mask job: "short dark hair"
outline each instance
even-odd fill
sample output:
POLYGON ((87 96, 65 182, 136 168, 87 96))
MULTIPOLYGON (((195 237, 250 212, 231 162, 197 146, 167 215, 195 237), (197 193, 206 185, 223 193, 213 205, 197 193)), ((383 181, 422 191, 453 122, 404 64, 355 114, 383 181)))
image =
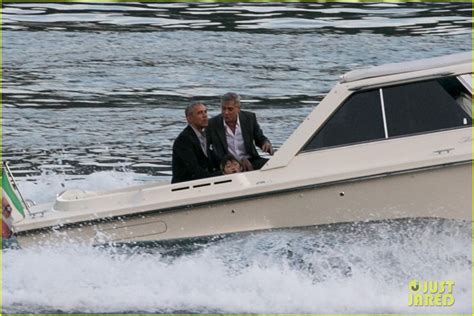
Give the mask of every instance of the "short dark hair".
POLYGON ((205 103, 201 101, 196 101, 192 103, 185 108, 185 116, 188 117, 192 112, 194 107, 198 106, 199 105, 203 105, 207 107, 205 103))
POLYGON ((229 93, 225 93, 221 98, 221 104, 226 103, 224 102, 232 101, 239 106, 240 106, 240 103, 241 99, 239 94, 232 92, 227 92, 229 93))
POLYGON ((234 161, 238 162, 239 165, 242 166, 241 162, 234 156, 231 154, 227 154, 227 155, 223 157, 220 164, 220 168, 223 173, 226 163, 230 161, 234 161))

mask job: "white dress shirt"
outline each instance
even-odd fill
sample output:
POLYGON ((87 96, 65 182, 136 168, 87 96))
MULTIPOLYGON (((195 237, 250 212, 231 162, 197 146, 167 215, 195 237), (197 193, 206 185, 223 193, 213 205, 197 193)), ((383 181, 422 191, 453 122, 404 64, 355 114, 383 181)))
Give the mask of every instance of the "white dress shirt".
POLYGON ((239 160, 246 159, 250 158, 246 151, 241 129, 239 116, 237 117, 237 121, 236 125, 235 134, 233 133, 231 128, 227 125, 225 121, 224 122, 225 131, 228 148, 229 153, 230 153, 239 160))

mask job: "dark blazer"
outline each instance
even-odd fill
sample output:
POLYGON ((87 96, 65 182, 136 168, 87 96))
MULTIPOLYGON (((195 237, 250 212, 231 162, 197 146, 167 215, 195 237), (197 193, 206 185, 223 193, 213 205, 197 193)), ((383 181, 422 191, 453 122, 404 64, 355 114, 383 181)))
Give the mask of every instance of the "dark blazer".
POLYGON ((215 176, 223 174, 220 172, 215 170, 212 163, 213 159, 207 158, 212 156, 212 152, 208 151, 208 157, 203 152, 201 148, 199 140, 196 134, 189 124, 179 135, 174 142, 172 154, 172 183, 176 183, 215 176))
MULTIPOLYGON (((255 113, 247 111, 240 111, 239 116, 241 130, 247 154, 251 156, 251 159, 258 159, 260 157, 255 146, 261 147, 265 142, 269 142, 268 138, 264 135, 257 121, 255 113)), ((207 131, 207 137, 208 145, 212 148, 215 157, 220 162, 224 156, 228 154, 228 148, 222 114, 220 114, 210 119, 207 131)))

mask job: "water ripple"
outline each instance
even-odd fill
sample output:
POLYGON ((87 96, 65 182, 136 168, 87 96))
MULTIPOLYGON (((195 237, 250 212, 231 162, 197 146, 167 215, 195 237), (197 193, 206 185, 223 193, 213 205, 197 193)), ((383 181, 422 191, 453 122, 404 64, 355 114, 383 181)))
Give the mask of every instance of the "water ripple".
MULTIPOLYGON (((35 5, 23 4, 4 4, 3 21, 2 27, 5 29, 18 28, 18 24, 25 28, 50 28, 54 25, 68 29, 78 28, 95 30, 100 29, 109 29, 105 24, 118 28, 128 26, 127 31, 154 30, 158 28, 196 28, 220 30, 242 29, 241 24, 254 24, 246 30, 277 30, 282 28, 297 29, 319 28, 324 27, 357 30, 361 28, 392 28, 402 25, 417 25, 434 24, 446 21, 461 20, 471 25, 471 5, 461 3, 448 5, 431 3, 405 4, 307 4, 303 3, 257 4, 144 4, 136 3, 118 4, 68 4, 40 3, 35 5), (272 18, 282 16, 290 22, 284 24, 272 18), (367 23, 363 21, 375 16, 385 18, 367 23), (195 20, 194 16, 207 18, 203 21, 195 20), (425 18, 419 19, 421 15, 430 16, 429 22, 425 18), (259 18, 267 18, 261 24, 259 18), (137 26, 136 30, 129 27, 137 26), (257 18, 253 23, 251 18, 257 18), (345 21, 352 21, 348 25, 345 21)), ((394 28, 395 32, 406 31, 394 28)))
POLYGON ((346 71, 373 65, 442 55, 471 49, 471 4, 401 3, 269 3, 122 3, 118 4, 74 3, 3 3, 2 40, 3 158, 10 161, 16 175, 39 175, 46 171, 72 175, 107 170, 128 170, 169 178, 172 142, 184 126, 183 108, 193 100, 201 99, 208 104, 211 116, 219 112, 219 96, 228 91, 238 91, 244 99, 243 106, 256 112, 266 133, 277 149, 346 71))

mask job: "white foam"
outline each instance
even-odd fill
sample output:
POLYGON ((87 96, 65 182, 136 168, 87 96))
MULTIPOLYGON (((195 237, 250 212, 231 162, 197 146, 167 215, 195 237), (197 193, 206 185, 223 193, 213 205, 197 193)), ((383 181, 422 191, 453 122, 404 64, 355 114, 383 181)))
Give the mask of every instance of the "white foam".
MULTIPOLYGON (((199 251, 185 252, 170 258, 161 248, 153 248, 149 251, 134 252, 130 249, 99 249, 76 245, 59 245, 55 247, 26 249, 5 252, 3 258, 3 301, 6 312, 21 312, 112 313, 137 312, 160 313, 167 312, 244 313, 471 313, 471 226, 455 222, 434 220, 426 222, 371 223, 311 230, 292 230, 268 232, 240 236, 204 246, 199 251), (428 280, 454 280, 456 284, 454 294, 456 301, 453 307, 408 307, 408 281, 414 278, 428 280)), ((68 189, 106 190, 128 186, 158 179, 130 172, 107 171, 84 176, 61 175, 44 173, 39 177, 21 178, 19 185, 25 197, 42 202, 50 201, 61 191, 68 189)), ((173 245, 179 251, 181 245, 173 245)))
POLYGON ((355 235, 339 230, 321 231, 284 231, 249 235, 208 245, 198 250, 170 257, 158 248, 135 252, 128 248, 97 249, 73 245, 60 245, 54 248, 36 248, 5 252, 3 259, 3 301, 6 312, 59 311, 69 313, 177 312, 230 313, 470 313, 471 307, 470 237, 467 230, 456 225, 435 222, 421 227, 425 231, 403 227, 397 241, 397 228, 386 224, 362 226, 355 235), (451 307, 408 307, 408 281, 413 278, 455 281, 454 295, 457 302, 451 307), (352 272, 344 274, 346 266, 350 266, 352 272), (364 234, 366 229, 379 235, 364 234), (438 228, 442 229, 447 235, 439 235, 438 228), (419 240, 422 235, 427 240, 419 240))

